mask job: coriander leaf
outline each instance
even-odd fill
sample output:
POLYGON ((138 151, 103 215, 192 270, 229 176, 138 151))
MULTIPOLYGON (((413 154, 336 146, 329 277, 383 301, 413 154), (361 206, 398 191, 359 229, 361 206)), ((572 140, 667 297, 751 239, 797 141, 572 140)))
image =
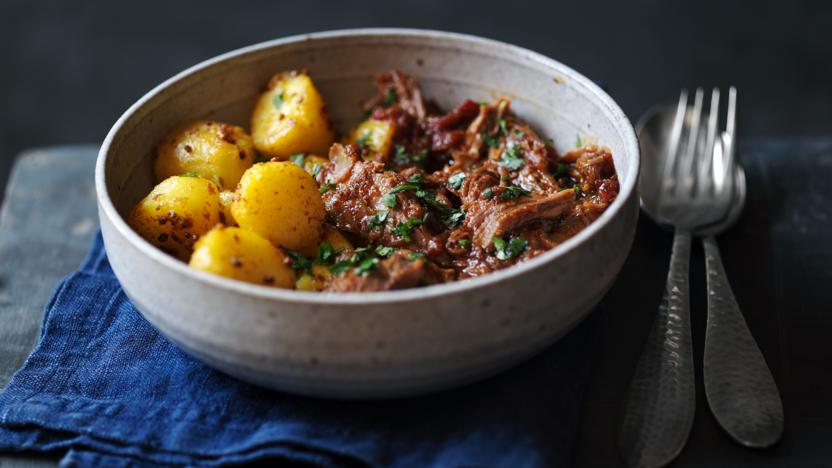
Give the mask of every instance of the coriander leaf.
POLYGON ((544 140, 544 143, 545 145, 550 147, 554 147, 554 141, 552 138, 548 138, 544 140))
POLYGON ((371 132, 368 130, 359 138, 356 140, 356 144, 358 145, 361 150, 363 150, 370 147, 369 139, 371 138, 371 132))
POLYGON ((394 192, 390 192, 392 193, 385 194, 382 199, 383 204, 387 207, 390 208, 395 208, 397 204, 397 198, 394 192))
POLYGON ((303 153, 294 153, 296 154, 292 154, 289 158, 291 162, 298 166, 302 168, 304 167, 305 154, 303 153))
POLYGON ((313 177, 317 177, 317 176, 320 172, 322 168, 322 165, 318 163, 315 163, 313 167, 313 169, 312 173, 313 177))
POLYGON ((460 239, 458 242, 458 243, 462 248, 466 248, 470 245, 470 241, 467 239, 460 239))
POLYGON ((406 221, 402 223, 397 224, 393 229, 393 233, 405 240, 407 242, 411 242, 412 238, 411 233, 414 228, 423 224, 427 217, 427 213, 424 218, 410 218, 406 221))
POLYGON ((391 256, 396 250, 394 247, 386 246, 382 245, 378 245, 375 250, 376 254, 380 255, 379 256, 387 258, 391 256))
POLYGON ((568 165, 563 163, 559 163, 558 162, 556 171, 554 175, 557 178, 562 176, 566 174, 568 169, 568 165))
POLYGON ((414 174, 407 180, 412 184, 419 184, 421 183, 423 178, 423 174, 418 172, 414 174))
POLYGON ((292 258, 291 267, 294 270, 298 271, 302 271, 306 273, 311 273, 312 262, 304 256, 298 252, 290 250, 288 250, 287 253, 292 258))
POLYGON ((493 147, 495 148, 499 146, 500 144, 499 139, 490 135, 484 131, 481 135, 483 140, 489 147, 493 147))
POLYGON ((372 256, 361 261, 356 268, 356 273, 360 275, 365 276, 371 272, 376 269, 381 260, 372 256))
POLYGON ((460 172, 448 178, 448 182, 452 189, 456 189, 460 188, 467 174, 460 172))
POLYGON ((449 228, 453 228, 459 225, 465 218, 465 212, 461 209, 452 209, 448 214, 442 217, 443 223, 449 228))
POLYGON ((499 126, 501 131, 502 131, 507 137, 509 133, 507 127, 507 122, 506 120, 501 118, 498 121, 499 126))
POLYGON ((410 158, 407 153, 406 148, 402 145, 395 145, 395 153, 394 160, 400 164, 405 164, 409 162, 410 158))
POLYGON ((496 257, 501 260, 508 260, 517 257, 522 254, 528 246, 528 242, 520 237, 516 237, 507 242, 500 237, 495 236, 492 240, 495 250, 496 257))
POLYGON ((486 188, 488 189, 483 190, 482 194, 485 198, 489 199, 493 197, 493 190, 490 188, 486 188))
POLYGON ((374 230, 379 228, 383 226, 386 221, 388 217, 388 210, 378 210, 375 215, 371 216, 369 220, 369 226, 370 230, 374 230))
POLYGON ((275 109, 280 110, 281 107, 285 101, 285 92, 281 92, 279 93, 274 95, 273 100, 273 104, 275 108, 275 109))
POLYGON ((576 138, 576 148, 581 148, 583 145, 580 135, 577 135, 576 138))
POLYGON ((410 253, 409 258, 411 261, 422 260, 426 258, 427 257, 425 253, 417 251, 415 251, 410 253))
POLYGON ((577 183, 573 185, 572 189, 575 191, 576 195, 580 195, 581 193, 581 189, 580 187, 577 183))
POLYGON ((514 129, 514 136, 518 138, 522 138, 524 137, 524 133, 522 131, 518 129, 514 129))
POLYGON ((336 187, 337 187, 337 184, 333 183, 327 183, 320 187, 319 191, 322 195, 323 194, 336 187))
POLYGON ((318 247, 314 263, 321 264, 328 263, 335 257, 335 252, 333 248, 329 242, 323 241, 318 247))
POLYGON ((181 174, 180 173, 180 177, 200 177, 199 173, 197 172, 191 171, 193 172, 188 172, 181 174))
POLYGON ((414 190, 414 191, 419 189, 421 188, 417 185, 413 184, 400 184, 392 188, 388 194, 395 194, 404 191, 410 190, 414 190))
POLYGON ((384 102, 385 106, 389 107, 390 106, 398 100, 398 98, 397 94, 394 89, 390 88, 389 87, 387 91, 385 94, 384 98, 384 102))
POLYGON ((506 200, 519 197, 528 195, 530 193, 529 191, 517 186, 508 186, 504 188, 501 194, 501 199, 506 200))
POLYGON ((345 259, 347 260, 342 260, 337 262, 330 268, 330 272, 335 275, 339 275, 345 272, 351 268, 353 264, 349 259, 345 259))
POLYGON ((500 160, 500 165, 510 170, 518 170, 524 165, 525 161, 520 154, 521 152, 520 147, 512 142, 507 145, 507 150, 502 153, 500 160))

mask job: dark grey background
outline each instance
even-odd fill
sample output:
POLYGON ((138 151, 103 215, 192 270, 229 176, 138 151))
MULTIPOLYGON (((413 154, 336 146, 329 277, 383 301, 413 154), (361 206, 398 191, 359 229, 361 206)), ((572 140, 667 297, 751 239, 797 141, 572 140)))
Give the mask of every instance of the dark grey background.
POLYGON ((184 68, 225 51, 269 39, 304 32, 367 26, 401 26, 465 32, 511 42, 547 54, 606 84, 610 92, 633 120, 656 101, 674 99, 682 86, 736 84, 740 91, 740 124, 743 135, 765 136, 830 134, 832 128, 832 9, 828 3, 791 1, 575 1, 571 2, 506 0, 470 2, 444 0, 363 2, 283 1, 214 2, 210 1, 33 1, 10 0, 0 6, 0 187, 6 179, 12 157, 24 148, 51 144, 101 141, 116 118, 146 91, 184 68))
MULTIPOLYGON (((735 84, 740 90, 739 121, 742 140, 778 137, 832 137, 832 2, 624 1, 541 2, 511 1, 452 2, 448 0, 367 2, 212 2, 208 1, 56 2, 12 0, 0 3, 0 188, 4 184, 12 159, 22 148, 55 144, 101 141, 117 117, 146 91, 184 68, 222 52, 272 38, 311 31, 366 26, 401 26, 459 31, 503 40, 545 53, 606 84, 609 91, 633 120, 655 102, 675 99, 681 87, 735 84)), ((726 266, 749 323, 779 383, 786 407, 787 431, 783 443, 764 453, 745 450, 729 442, 709 413, 699 387, 697 422, 687 448, 678 463, 681 467, 748 464, 770 466, 828 466, 832 433, 832 386, 829 309, 829 199, 826 180, 808 180, 814 164, 826 176, 832 155, 827 144, 758 143, 742 145, 752 175, 748 208, 739 225, 721 239, 726 266)), ((618 462, 614 441, 619 403, 658 302, 669 253, 670 237, 644 218, 639 223, 638 240, 619 281, 601 305, 598 357, 586 399, 575 461, 578 466, 610 466, 618 462)), ((694 250, 691 291, 704 291, 702 255, 694 250)), ((699 356, 704 325, 703 314, 694 314, 694 336, 699 356)), ((704 310, 704 294, 692 297, 692 309, 704 310)))

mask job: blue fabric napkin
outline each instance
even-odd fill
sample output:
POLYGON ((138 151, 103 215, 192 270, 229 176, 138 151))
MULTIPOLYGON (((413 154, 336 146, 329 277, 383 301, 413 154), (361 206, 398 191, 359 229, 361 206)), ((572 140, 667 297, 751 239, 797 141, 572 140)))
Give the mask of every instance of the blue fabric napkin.
POLYGON ((217 372, 180 351, 144 320, 125 295, 109 267, 99 234, 80 269, 63 280, 47 305, 38 345, 0 396, 0 451, 66 451, 62 466, 215 465, 264 461, 286 465, 317 466, 500 466, 511 467, 568 465, 576 432, 582 392, 597 335, 591 319, 541 355, 512 370, 484 382, 430 396, 387 401, 347 402, 306 398, 258 388, 217 372))

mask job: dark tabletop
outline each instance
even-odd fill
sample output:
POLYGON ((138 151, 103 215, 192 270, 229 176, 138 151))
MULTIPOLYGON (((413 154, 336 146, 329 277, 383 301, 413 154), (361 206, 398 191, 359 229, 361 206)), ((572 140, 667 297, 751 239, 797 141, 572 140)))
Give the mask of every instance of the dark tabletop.
MULTIPOLYGON (((11 0, 3 3, 0 15, 0 189, 19 150, 48 144, 100 141, 118 116, 147 90, 186 67, 217 54, 263 40, 310 31, 367 26, 404 26, 458 31, 500 39, 533 49, 562 61, 604 84, 632 119, 656 102, 674 99, 681 87, 735 84, 740 89, 739 120, 741 155, 749 168, 749 204, 738 226, 720 239, 726 266, 740 303, 779 384, 786 410, 787 426, 783 442, 771 450, 756 453, 734 445, 719 430, 699 389, 697 421, 679 466, 829 466, 832 462, 832 405, 826 396, 832 394, 832 325, 829 318, 832 223, 830 178, 832 174, 832 3, 824 2, 619 1, 545 2, 512 1, 452 2, 446 0, 369 2, 251 1, 241 4, 208 1, 56 2, 11 0)), ((577 466, 616 466, 614 435, 620 402, 660 295, 670 249, 670 236, 642 218, 636 244, 621 277, 597 311, 602 337, 585 406, 576 459, 577 466)), ((25 275, 0 278, 0 305, 9 305, 7 294, 12 289, 24 301, 16 313, 39 313, 48 293, 34 294, 74 267, 84 250, 90 224, 70 214, 52 222, 70 236, 26 239, 40 263, 28 261, 17 251, 0 252, 1 264, 25 275)), ((90 147, 31 157, 28 178, 49 166, 57 182, 88 174, 79 168, 92 160, 90 147)), ((704 268, 698 249, 691 264, 696 354, 702 353, 704 295, 704 268)), ((16 341, 0 342, 0 351, 25 350, 35 337, 31 330, 15 329, 16 341)), ((42 228, 37 213, 21 207, 21 223, 42 228)), ((46 203, 46 194, 24 190, 24 199, 46 203)), ((2 362, 2 382, 18 363, 2 362)), ((82 183, 78 197, 91 197, 82 183)), ((93 206, 78 211, 91 217, 93 206)))

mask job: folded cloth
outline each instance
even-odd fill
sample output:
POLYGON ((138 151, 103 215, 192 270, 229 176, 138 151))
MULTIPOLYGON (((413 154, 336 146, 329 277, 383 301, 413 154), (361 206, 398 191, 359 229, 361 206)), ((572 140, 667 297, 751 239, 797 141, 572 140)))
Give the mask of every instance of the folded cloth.
POLYGON ((214 370, 193 359, 159 334, 130 303, 110 269, 99 233, 82 267, 61 282, 47 306, 38 344, 0 396, 0 451, 67 451, 61 463, 65 466, 219 465, 265 461, 283 465, 322 466, 568 466, 576 433, 579 407, 597 330, 591 319, 541 355, 516 368, 491 379, 459 389, 422 397, 383 401, 349 402, 306 398, 255 387, 214 370))

